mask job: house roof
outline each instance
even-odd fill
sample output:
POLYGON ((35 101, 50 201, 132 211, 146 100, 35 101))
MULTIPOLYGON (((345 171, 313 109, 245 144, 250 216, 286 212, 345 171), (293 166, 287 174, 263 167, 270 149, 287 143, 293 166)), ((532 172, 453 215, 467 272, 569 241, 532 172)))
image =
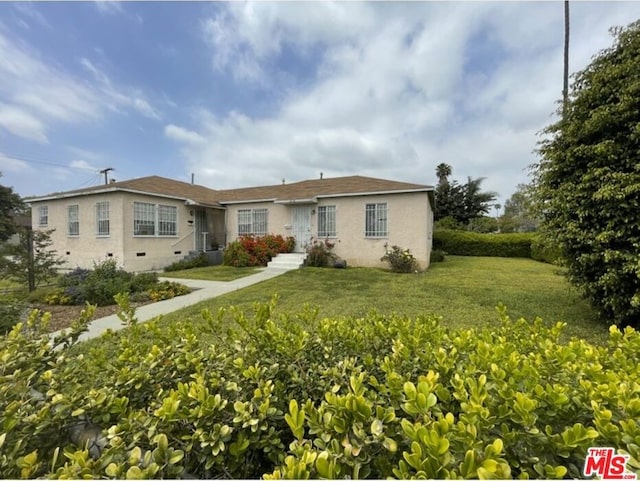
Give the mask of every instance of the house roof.
POLYGON ((278 202, 289 202, 305 200, 312 200, 324 197, 333 197, 353 195, 362 195, 386 193, 413 192, 433 192, 433 187, 425 185, 359 176, 349 176, 347 177, 327 178, 301 181, 288 184, 224 190, 217 191, 217 198, 221 204, 248 202, 262 200, 270 200, 278 202))
POLYGON ((354 176, 308 180, 284 184, 236 189, 219 190, 157 176, 149 176, 123 181, 26 199, 30 202, 38 202, 66 198, 116 192, 120 191, 147 194, 169 198, 185 200, 185 202, 214 207, 221 207, 226 204, 261 201, 287 202, 314 201, 318 198, 389 193, 414 192, 433 192, 433 186, 359 176, 354 176))
POLYGON ((214 207, 222 207, 217 200, 217 191, 204 186, 192 184, 158 176, 148 176, 134 179, 69 191, 49 194, 44 196, 24 199, 30 202, 35 202, 74 197, 108 193, 122 191, 136 193, 151 194, 163 197, 183 200, 187 202, 214 207))

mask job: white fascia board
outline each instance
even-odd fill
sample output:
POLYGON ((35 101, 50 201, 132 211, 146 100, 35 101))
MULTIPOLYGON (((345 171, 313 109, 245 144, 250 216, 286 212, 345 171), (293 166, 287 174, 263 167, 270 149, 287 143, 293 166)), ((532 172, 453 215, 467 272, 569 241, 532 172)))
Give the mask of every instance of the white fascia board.
POLYGON ((312 197, 314 198, 298 199, 287 199, 289 200, 283 199, 274 201, 274 203, 279 204, 285 204, 289 205, 294 204, 317 204, 318 202, 317 197, 312 197))
MULTIPOLYGON (((191 202, 195 202, 185 197, 137 190, 124 188, 112 187, 91 191, 68 193, 63 193, 46 196, 27 199, 28 202, 39 202, 69 198, 103 194, 107 193, 122 192, 130 193, 177 200, 182 200, 186 203, 191 202)), ((206 204, 197 204, 201 206, 206 204)))
POLYGON ((411 193, 428 193, 433 191, 433 188, 429 187, 428 188, 399 190, 379 191, 368 192, 352 193, 330 194, 322 195, 318 195, 317 198, 325 198, 348 197, 364 196, 379 195, 398 194, 411 193))
POLYGON ((250 203, 257 203, 272 202, 276 202, 277 199, 273 198, 268 198, 270 199, 260 199, 248 200, 226 201, 218 201, 223 205, 243 204, 250 203))

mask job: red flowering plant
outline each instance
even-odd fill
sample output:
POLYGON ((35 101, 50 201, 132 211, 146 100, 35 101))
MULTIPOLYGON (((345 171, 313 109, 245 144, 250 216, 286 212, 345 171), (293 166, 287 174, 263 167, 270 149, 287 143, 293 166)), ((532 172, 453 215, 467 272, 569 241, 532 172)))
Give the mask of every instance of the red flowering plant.
POLYGON ((242 235, 239 239, 229 244, 225 250, 224 257, 224 264, 237 267, 258 266, 266 266, 269 261, 279 253, 287 253, 293 251, 295 244, 295 239, 292 237, 285 238, 281 235, 276 235, 271 234, 264 236, 242 235))

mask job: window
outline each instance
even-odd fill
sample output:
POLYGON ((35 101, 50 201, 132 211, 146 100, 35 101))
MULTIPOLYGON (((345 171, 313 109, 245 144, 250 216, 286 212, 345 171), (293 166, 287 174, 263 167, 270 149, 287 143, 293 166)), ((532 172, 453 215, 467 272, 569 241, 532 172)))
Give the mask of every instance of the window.
POLYGON ((155 204, 138 202, 134 202, 134 235, 155 235, 155 204))
POLYGON ((109 207, 109 202, 96 202, 96 213, 97 235, 100 236, 110 236, 109 207))
POLYGON ((238 235, 251 235, 262 236, 267 234, 267 217, 268 209, 240 209, 238 212, 238 235))
POLYGON ((69 205, 68 208, 68 236, 79 236, 79 205, 69 205))
POLYGON ((177 233, 177 208, 174 206, 158 205, 158 235, 163 236, 175 236, 177 233))
POLYGON ((317 210, 318 212, 318 237, 332 237, 336 236, 336 205, 331 205, 329 206, 319 206, 317 210))
POLYGON ((248 235, 252 233, 252 217, 250 209, 242 209, 238 211, 238 235, 248 235))
POLYGON ((134 235, 139 236, 177 236, 177 207, 173 206, 150 204, 152 203, 134 202, 134 235), (158 228, 156 233, 156 224, 158 228))
POLYGON ((39 216, 39 226, 47 226, 48 224, 48 206, 40 206, 38 210, 39 216))
POLYGON ((387 236, 387 203, 377 203, 375 204, 366 204, 365 213, 365 237, 383 237, 387 236))

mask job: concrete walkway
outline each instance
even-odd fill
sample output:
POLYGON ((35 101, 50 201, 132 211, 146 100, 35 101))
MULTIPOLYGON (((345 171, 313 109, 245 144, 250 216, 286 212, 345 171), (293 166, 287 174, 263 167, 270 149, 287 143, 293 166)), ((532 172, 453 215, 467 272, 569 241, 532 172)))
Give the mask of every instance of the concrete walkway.
MULTIPOLYGON (((291 269, 281 269, 269 267, 255 274, 227 282, 169 278, 160 278, 160 280, 167 280, 181 283, 193 288, 197 289, 189 294, 149 304, 136 308, 136 317, 139 323, 147 321, 159 316, 196 304, 201 301, 217 297, 278 276, 283 274, 291 269)), ((116 331, 125 328, 116 314, 94 320, 89 326, 89 330, 81 335, 79 340, 84 341, 101 335, 108 330, 116 331)), ((62 331, 51 333, 53 338, 62 331)))

